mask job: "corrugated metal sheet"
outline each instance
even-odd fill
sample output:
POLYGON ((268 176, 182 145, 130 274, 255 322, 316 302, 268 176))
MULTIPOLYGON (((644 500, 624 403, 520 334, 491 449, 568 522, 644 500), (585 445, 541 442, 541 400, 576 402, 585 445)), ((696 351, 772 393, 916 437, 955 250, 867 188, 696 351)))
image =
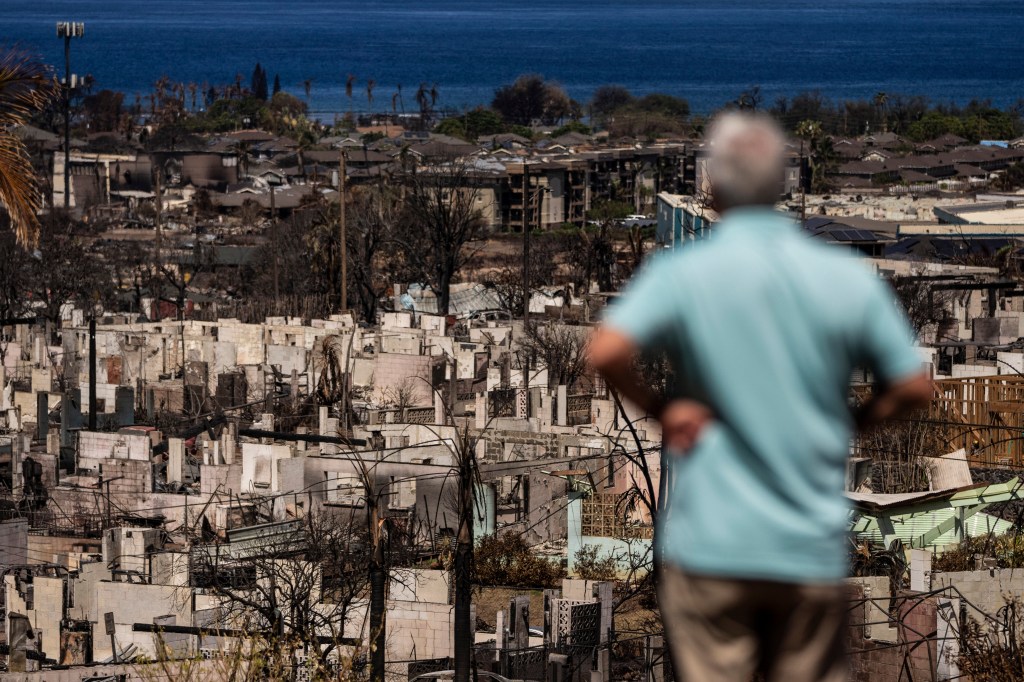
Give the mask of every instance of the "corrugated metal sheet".
MULTIPOLYGON (((931 511, 892 516, 891 518, 896 536, 907 546, 914 540, 957 514, 959 510, 952 508, 945 508, 931 511)), ((1012 523, 984 513, 977 513, 965 521, 965 532, 969 537, 978 537, 993 533, 997 535, 1008 533, 1012 528, 1012 523)), ((876 524, 872 524, 868 530, 856 534, 857 540, 882 543, 882 536, 876 524)), ((950 530, 934 541, 931 546, 940 547, 958 543, 955 530, 950 530)))
MULTIPOLYGON (((449 314, 456 316, 466 316, 479 311, 501 309, 502 303, 496 291, 478 283, 453 285, 450 293, 449 314)), ((412 310, 418 313, 436 314, 438 309, 438 301, 434 292, 419 285, 411 284, 406 294, 400 297, 400 305, 406 310, 412 310)))

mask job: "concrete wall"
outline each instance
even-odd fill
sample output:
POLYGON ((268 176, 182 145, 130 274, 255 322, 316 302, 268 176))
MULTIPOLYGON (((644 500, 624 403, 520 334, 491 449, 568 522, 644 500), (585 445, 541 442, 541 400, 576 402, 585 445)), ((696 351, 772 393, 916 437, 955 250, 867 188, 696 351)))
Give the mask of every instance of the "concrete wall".
POLYGON ((387 608, 387 647, 389 660, 401 660, 439 658, 453 656, 453 607, 447 604, 395 600, 389 602, 387 608))
POLYGON ((54 563, 64 565, 70 568, 77 568, 80 556, 86 554, 98 554, 101 550, 101 540, 86 538, 30 534, 27 541, 29 561, 26 563, 35 564, 41 564, 54 563))
MULTIPOLYGON (((4 582, 7 613, 19 613, 27 616, 32 627, 41 631, 40 649, 49 657, 60 660, 60 626, 64 613, 64 579, 39 576, 35 576, 31 584, 20 583, 14 575, 5 575, 4 582), (31 599, 27 598, 31 590, 31 599)), ((7 641, 10 641, 9 622, 5 618, 5 628, 7 632, 7 641)))
POLYGON ((633 570, 644 565, 652 565, 653 555, 651 548, 652 541, 648 539, 627 539, 582 535, 582 496, 578 493, 570 493, 568 508, 568 542, 567 547, 568 563, 567 568, 569 575, 576 575, 575 555, 583 547, 589 546, 598 547, 598 558, 612 556, 616 558, 617 570, 620 577, 625 577, 633 570))
POLYGON ((867 600, 864 609, 860 612, 863 616, 859 622, 851 620, 851 626, 865 625, 863 636, 874 641, 895 642, 898 638, 898 632, 894 625, 886 622, 891 595, 890 578, 886 576, 871 576, 869 577, 848 578, 847 583, 856 587, 867 600))
POLYGON ((151 457, 151 442, 149 436, 145 434, 114 433, 82 431, 78 436, 78 468, 95 470, 105 460, 129 460, 149 462, 151 457))
POLYGON ((17 519, 0 522, 0 564, 7 566, 13 565, 33 563, 32 559, 33 553, 29 553, 28 540, 28 522, 24 519, 17 519))
POLYGON ((874 640, 867 636, 863 624, 872 620, 879 620, 861 598, 862 594, 857 586, 851 586, 852 605, 849 616, 851 625, 847 648, 852 652, 850 678, 851 682, 904 682, 908 680, 935 680, 938 660, 936 642, 932 634, 936 631, 936 601, 935 597, 919 598, 915 592, 898 598, 896 619, 903 624, 898 630, 898 645, 894 646, 893 642, 874 640))
POLYGON ((389 595, 394 601, 427 602, 443 604, 448 604, 450 572, 442 570, 414 569, 401 569, 393 572, 390 583, 389 595))
POLYGON ((257 491, 274 492, 281 490, 279 481, 278 468, 278 461, 292 458, 293 454, 290 446, 253 443, 241 443, 242 463, 240 485, 243 492, 257 491))
MULTIPOLYGON (((377 354, 375 358, 372 381, 375 399, 380 402, 395 401, 399 392, 405 392, 412 406, 428 406, 433 404, 433 393, 430 385, 433 363, 437 360, 429 355, 418 355, 390 352, 377 354)), ((416 352, 419 352, 419 341, 416 341, 416 352)))
POLYGON ((932 573, 932 588, 937 589, 953 585, 972 605, 990 614, 994 614, 1006 604, 1007 598, 1024 594, 1024 569, 989 569, 977 571, 941 573, 932 573))
POLYGON ((110 639, 104 636, 104 613, 113 611, 116 627, 116 640, 119 647, 125 647, 132 643, 136 644, 142 654, 152 657, 157 653, 152 633, 132 632, 133 623, 152 623, 154 618, 166 615, 174 615, 178 623, 191 624, 191 602, 179 587, 119 582, 99 582, 94 585, 94 612, 85 615, 95 623, 93 632, 102 633, 94 638, 94 661, 111 655, 110 639))

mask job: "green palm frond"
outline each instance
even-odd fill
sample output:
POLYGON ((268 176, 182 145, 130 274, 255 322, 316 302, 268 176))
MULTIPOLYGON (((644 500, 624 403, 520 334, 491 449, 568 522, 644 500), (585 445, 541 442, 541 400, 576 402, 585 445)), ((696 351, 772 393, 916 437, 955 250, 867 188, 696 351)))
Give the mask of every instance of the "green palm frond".
POLYGON ((19 243, 33 246, 38 239, 39 223, 37 213, 42 202, 28 151, 23 141, 15 132, 16 127, 24 125, 34 112, 44 107, 56 91, 56 84, 48 67, 31 56, 16 50, 11 50, 0 54, 0 205, 6 208, 19 243))

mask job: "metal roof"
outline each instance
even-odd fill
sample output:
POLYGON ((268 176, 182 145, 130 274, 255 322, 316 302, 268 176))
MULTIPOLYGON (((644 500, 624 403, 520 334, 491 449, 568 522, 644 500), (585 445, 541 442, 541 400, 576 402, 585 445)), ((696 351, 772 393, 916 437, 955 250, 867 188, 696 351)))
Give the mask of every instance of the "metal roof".
POLYGON ((847 493, 856 508, 851 514, 850 531, 855 537, 888 546, 897 538, 907 547, 939 547, 958 542, 964 538, 994 533, 1001 534, 1009 531, 1013 524, 982 512, 991 504, 1021 499, 1021 479, 1015 478, 1003 483, 983 484, 957 489, 895 495, 847 493))
MULTIPOLYGON (((914 547, 918 545, 917 540, 944 522, 952 520, 958 512, 953 507, 924 512, 890 516, 895 536, 901 540, 904 546, 914 547)), ((1011 522, 983 513, 977 513, 964 521, 964 536, 977 537, 992 534, 1000 535, 1008 532, 1014 527, 1011 522)), ((865 530, 855 533, 856 539, 883 545, 883 536, 877 524, 872 524, 865 530)), ((955 528, 938 535, 928 546, 941 547, 956 544, 961 541, 955 528)))

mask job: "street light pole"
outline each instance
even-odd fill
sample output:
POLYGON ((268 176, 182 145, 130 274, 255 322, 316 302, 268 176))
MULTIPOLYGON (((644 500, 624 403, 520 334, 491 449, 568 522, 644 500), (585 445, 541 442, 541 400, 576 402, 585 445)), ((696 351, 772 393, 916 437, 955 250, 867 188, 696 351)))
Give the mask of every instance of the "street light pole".
POLYGON ((529 176, 529 169, 527 164, 524 160, 523 171, 523 243, 522 284, 524 330, 529 324, 529 307, 530 291, 529 270, 531 219, 531 192, 529 176))
POLYGON ((65 74, 63 92, 64 99, 63 103, 64 113, 64 171, 63 175, 64 195, 64 208, 66 212, 70 207, 70 102, 72 83, 72 78, 70 64, 70 51, 71 39, 84 36, 84 22, 58 22, 56 26, 57 36, 64 39, 65 74))

